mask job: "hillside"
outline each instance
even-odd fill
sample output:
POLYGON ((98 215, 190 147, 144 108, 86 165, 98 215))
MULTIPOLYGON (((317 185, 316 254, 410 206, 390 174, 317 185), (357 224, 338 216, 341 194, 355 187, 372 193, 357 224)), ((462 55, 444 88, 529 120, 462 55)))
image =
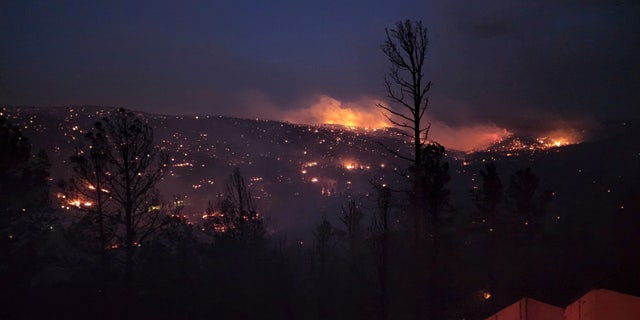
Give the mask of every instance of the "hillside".
MULTIPOLYGON (((367 210, 373 210, 375 195, 371 184, 373 180, 400 188, 402 180, 397 173, 405 169, 406 164, 390 154, 382 145, 401 151, 405 142, 391 129, 371 131, 333 126, 311 126, 256 119, 251 120, 216 116, 166 116, 140 113, 155 130, 156 143, 171 155, 171 168, 159 187, 167 202, 175 196, 186 197, 184 214, 197 223, 205 212, 208 202, 215 202, 216 196, 223 188, 225 179, 234 167, 239 167, 244 176, 249 180, 260 209, 268 219, 272 231, 297 229, 304 230, 317 223, 322 215, 334 218, 348 199, 355 199, 367 210)), ((520 169, 530 166, 541 179, 541 186, 555 192, 549 216, 556 220, 569 217, 594 226, 601 226, 603 217, 637 210, 640 197, 636 187, 640 177, 640 137, 637 122, 617 122, 606 125, 597 139, 579 144, 543 147, 535 138, 516 134, 483 151, 468 154, 452 151, 448 154, 452 174, 451 187, 454 211, 464 216, 473 210, 470 191, 479 186, 479 171, 485 162, 494 161, 506 188, 511 174, 520 169), (526 146, 518 150, 517 144, 526 146)), ((44 148, 52 159, 52 179, 64 179, 70 175, 67 159, 82 140, 82 135, 97 120, 113 108, 86 107, 4 108, 3 113, 20 126, 36 148, 44 148)))

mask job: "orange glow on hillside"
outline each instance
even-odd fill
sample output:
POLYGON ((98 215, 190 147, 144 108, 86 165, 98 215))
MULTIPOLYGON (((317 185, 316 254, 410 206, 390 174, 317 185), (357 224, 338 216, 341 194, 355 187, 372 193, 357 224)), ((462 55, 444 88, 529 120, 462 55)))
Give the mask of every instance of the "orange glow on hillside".
POLYGON ((582 135, 574 129, 559 129, 548 133, 538 138, 538 142, 546 148, 550 148, 566 146, 568 145, 577 144, 582 142, 582 135))
MULTIPOLYGON (((376 129, 394 127, 378 104, 386 105, 383 101, 371 98, 363 98, 351 101, 341 101, 327 95, 319 95, 305 107, 283 113, 282 118, 286 121, 294 123, 315 125, 326 124, 340 125, 353 128, 376 129)), ((509 129, 490 122, 474 122, 472 118, 467 122, 459 120, 454 124, 447 123, 439 120, 431 115, 427 114, 423 125, 431 125, 429 132, 429 140, 437 142, 449 149, 467 152, 472 152, 486 149, 514 135, 509 129)), ((581 134, 575 130, 569 128, 553 131, 537 136, 535 143, 527 143, 520 146, 513 146, 514 149, 527 149, 532 150, 559 147, 580 143, 582 139, 581 134)), ((362 169, 357 164, 341 163, 346 170, 362 169)))
POLYGON ((285 120, 294 123, 317 124, 330 124, 341 125, 349 127, 358 127, 370 129, 389 127, 390 124, 381 110, 375 105, 381 102, 374 99, 363 99, 353 102, 343 102, 326 95, 321 95, 314 104, 308 107, 288 112, 285 116, 285 120))
POLYGON ((491 147, 491 151, 506 152, 506 156, 518 156, 520 151, 536 152, 535 151, 554 149, 583 142, 583 135, 574 129, 566 128, 568 129, 560 129, 547 132, 536 137, 526 136, 516 136, 504 142, 500 141, 500 144, 491 147))

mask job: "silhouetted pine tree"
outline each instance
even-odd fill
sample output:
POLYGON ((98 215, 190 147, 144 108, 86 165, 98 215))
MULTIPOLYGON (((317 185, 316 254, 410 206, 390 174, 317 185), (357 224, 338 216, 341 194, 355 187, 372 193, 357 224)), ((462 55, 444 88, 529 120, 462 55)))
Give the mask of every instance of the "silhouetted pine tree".
POLYGON ((0 117, 0 257, 0 318, 10 318, 18 316, 15 312, 19 312, 32 302, 29 296, 34 285, 34 276, 46 267, 43 254, 49 254, 42 251, 51 234, 58 231, 49 197, 48 172, 50 165, 45 152, 40 150, 36 155, 32 155, 32 147, 28 139, 22 134, 17 126, 11 124, 4 116, 0 117))
POLYGON ((97 212, 89 212, 99 229, 102 223, 102 232, 98 231, 100 247, 107 243, 112 236, 115 240, 114 247, 124 251, 124 278, 126 291, 131 295, 135 256, 143 242, 168 222, 167 211, 162 209, 158 193, 155 187, 163 176, 168 162, 168 156, 154 144, 153 129, 134 113, 123 109, 119 109, 96 123, 86 137, 86 143, 71 160, 74 165, 76 191, 82 191, 97 200, 107 196, 112 205, 107 212, 103 204, 97 212), (106 222, 113 226, 113 233, 104 227, 106 222), (98 190, 98 184, 103 185, 104 189, 98 190), (94 189, 92 193, 83 188, 94 189))
POLYGON ((377 209, 373 218, 369 233, 369 238, 375 266, 375 272, 378 290, 377 313, 379 319, 384 320, 389 319, 390 301, 390 271, 391 267, 390 258, 390 246, 392 227, 392 222, 391 211, 392 205, 391 200, 391 192, 388 187, 380 185, 376 185, 378 193, 377 201, 377 209))
POLYGON ((511 177, 507 193, 512 212, 509 227, 511 249, 513 261, 511 265, 519 267, 519 273, 514 290, 522 296, 533 296, 543 282, 535 279, 544 277, 542 270, 536 267, 536 260, 543 257, 539 244, 540 236, 543 232, 546 209, 551 199, 552 191, 540 189, 540 178, 534 174, 530 167, 516 171, 511 177))
POLYGON ((439 318, 446 300, 445 294, 443 290, 444 280, 447 276, 444 271, 443 247, 446 243, 445 234, 445 224, 451 221, 443 215, 450 207, 450 191, 446 186, 450 179, 449 164, 445 160, 445 148, 438 143, 430 142, 424 146, 422 153, 421 167, 409 169, 415 172, 415 178, 421 180, 422 193, 415 196, 422 198, 421 202, 424 207, 421 211, 426 222, 423 232, 426 236, 425 249, 428 257, 426 266, 427 278, 427 299, 425 303, 428 308, 427 312, 432 317, 439 318))
POLYGON ((331 259, 335 249, 334 242, 335 231, 333 226, 325 216, 316 228, 314 232, 315 240, 315 250, 317 277, 316 280, 317 307, 319 319, 329 319, 335 280, 332 275, 332 266, 335 262, 331 259))
MULTIPOLYGON (((499 243, 500 239, 499 235, 503 230, 504 224, 500 225, 499 207, 504 202, 504 195, 503 186, 494 162, 485 164, 484 169, 480 170, 481 182, 481 187, 473 192, 473 202, 476 208, 473 224, 479 226, 479 230, 476 230, 483 242, 483 253, 482 258, 486 265, 486 272, 487 282, 485 290, 490 294, 497 297, 496 291, 498 276, 498 267, 500 264, 499 243)), ((495 298, 487 300, 487 310, 495 312, 496 306, 493 302, 497 299, 495 298)))
POLYGON ((74 175, 67 181, 60 181, 59 186, 64 193, 61 204, 82 215, 73 221, 67 229, 67 237, 86 257, 90 261, 85 261, 82 269, 86 269, 94 277, 96 269, 101 277, 103 275, 105 281, 111 281, 111 277, 107 274, 110 268, 113 267, 109 252, 112 247, 119 246, 116 237, 118 222, 114 213, 117 208, 109 192, 107 183, 109 142, 103 131, 94 128, 85 134, 84 141, 80 141, 75 154, 69 158, 74 175))
POLYGON ((343 305, 344 315, 351 319, 358 319, 365 318, 365 308, 369 283, 365 266, 367 258, 364 245, 365 235, 362 223, 364 217, 364 213, 359 207, 356 201, 351 198, 342 209, 339 218, 345 230, 347 246, 346 255, 346 273, 347 280, 342 283, 346 287, 343 305))
POLYGON ((514 217, 520 225, 520 230, 524 230, 525 235, 530 239, 540 232, 543 226, 547 206, 551 198, 551 191, 547 190, 540 190, 539 185, 540 181, 539 177, 534 174, 530 167, 518 171, 511 176, 509 186, 507 190, 514 217))

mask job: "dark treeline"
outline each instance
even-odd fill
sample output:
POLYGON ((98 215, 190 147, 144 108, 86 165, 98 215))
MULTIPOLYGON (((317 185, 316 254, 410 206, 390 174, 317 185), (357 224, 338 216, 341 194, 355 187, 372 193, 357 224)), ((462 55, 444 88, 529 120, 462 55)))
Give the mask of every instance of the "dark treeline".
POLYGON ((626 216, 626 221, 611 219, 615 234, 595 235, 569 217, 560 219, 549 211, 554 195, 532 168, 523 168, 504 178, 494 163, 489 163, 481 170, 479 187, 462 196, 473 199, 474 210, 458 210, 447 187, 450 175, 443 147, 430 143, 422 146, 421 193, 408 186, 372 185, 377 195, 373 202, 346 201, 341 211, 328 214, 309 233, 314 236, 311 244, 268 232, 261 213, 239 169, 230 172, 223 191, 210 206, 206 222, 192 225, 181 216, 183 201, 179 194, 165 201, 154 188, 163 175, 167 155, 153 146, 153 130, 131 113, 121 109, 98 123, 90 130, 70 160, 75 177, 59 183, 50 182, 46 153, 32 151, 30 143, 17 128, 1 118, 0 215, 0 319, 44 318, 153 319, 414 319, 425 313, 415 307, 422 302, 433 319, 481 319, 525 295, 562 306, 591 288, 603 287, 637 294, 640 283, 634 273, 639 267, 637 252, 640 242, 637 235, 638 217, 626 216), (429 242, 417 242, 413 203, 418 196, 430 215, 424 237, 429 242))

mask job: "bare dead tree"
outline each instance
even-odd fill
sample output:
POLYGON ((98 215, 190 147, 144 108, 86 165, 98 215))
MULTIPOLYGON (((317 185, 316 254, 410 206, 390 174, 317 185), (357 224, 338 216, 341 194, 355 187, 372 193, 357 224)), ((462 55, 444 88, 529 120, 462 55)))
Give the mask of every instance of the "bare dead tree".
POLYGON ((428 93, 432 83, 424 81, 424 63, 428 48, 427 30, 420 21, 414 22, 408 20, 396 23, 396 29, 385 29, 386 40, 382 46, 382 50, 391 64, 390 69, 384 80, 388 98, 392 105, 400 106, 400 110, 381 104, 376 105, 388 113, 384 114, 392 124, 399 128, 401 133, 412 140, 414 152, 413 157, 402 154, 394 150, 389 150, 399 157, 411 162, 417 167, 420 163, 422 148, 427 141, 430 124, 423 125, 423 118, 428 105, 428 93))
POLYGON ((426 166, 423 153, 425 154, 430 124, 423 124, 425 112, 428 106, 428 93, 432 83, 424 81, 424 65, 428 47, 427 29, 418 21, 405 20, 396 23, 396 29, 385 29, 386 39, 382 48, 391 65, 390 70, 385 77, 385 85, 388 98, 392 105, 398 106, 400 110, 381 104, 376 105, 387 112, 386 116, 390 122, 396 126, 401 134, 412 140, 413 157, 387 147, 386 149, 396 156, 409 162, 409 174, 402 175, 409 178, 413 185, 413 204, 414 210, 413 235, 416 246, 425 241, 427 223, 423 195, 425 191, 424 179, 419 178, 425 175, 426 166))
POLYGON ((395 29, 385 29, 386 39, 381 48, 391 65, 384 81, 390 105, 377 104, 379 108, 386 111, 385 116, 401 133, 412 141, 413 156, 385 147, 390 153, 411 163, 406 177, 411 181, 413 189, 410 193, 412 200, 413 213, 412 217, 413 259, 407 262, 413 276, 413 292, 408 294, 413 298, 414 316, 419 319, 427 317, 428 313, 433 313, 435 289, 432 281, 436 264, 428 258, 427 251, 435 252, 434 248, 435 244, 429 237, 429 211, 427 204, 428 181, 429 153, 428 137, 430 126, 424 118, 428 103, 428 93, 432 84, 424 79, 424 65, 428 47, 427 29, 418 21, 405 20, 396 23, 395 29))

